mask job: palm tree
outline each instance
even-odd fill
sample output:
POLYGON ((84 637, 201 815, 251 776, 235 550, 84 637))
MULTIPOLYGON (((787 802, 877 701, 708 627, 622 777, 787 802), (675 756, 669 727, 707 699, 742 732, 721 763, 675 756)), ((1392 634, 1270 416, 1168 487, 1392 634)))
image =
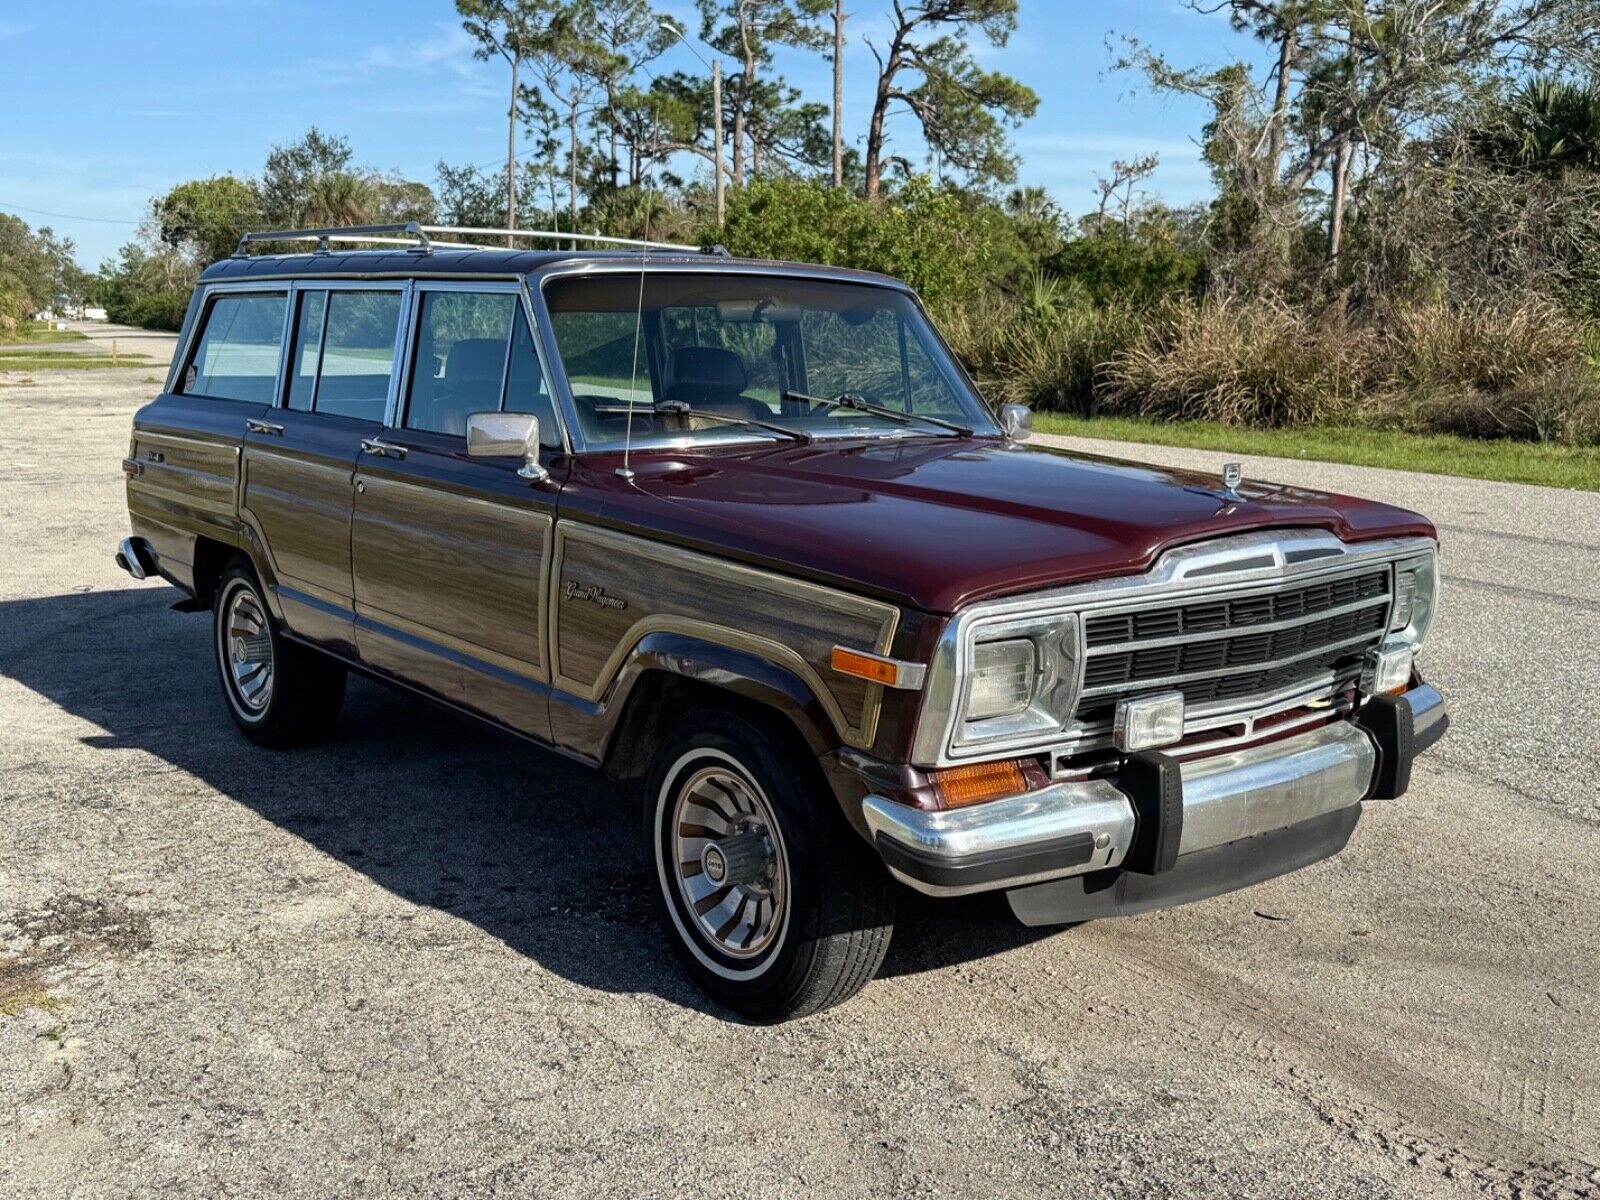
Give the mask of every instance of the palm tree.
POLYGON ((372 205, 371 190, 363 180, 349 172, 331 172, 315 178, 309 186, 301 223, 314 227, 333 227, 368 223, 372 205))
POLYGON ((1550 77, 1537 77, 1524 83, 1490 122, 1472 134, 1472 143, 1482 156, 1505 167, 1555 173, 1570 168, 1600 170, 1600 85, 1550 77))

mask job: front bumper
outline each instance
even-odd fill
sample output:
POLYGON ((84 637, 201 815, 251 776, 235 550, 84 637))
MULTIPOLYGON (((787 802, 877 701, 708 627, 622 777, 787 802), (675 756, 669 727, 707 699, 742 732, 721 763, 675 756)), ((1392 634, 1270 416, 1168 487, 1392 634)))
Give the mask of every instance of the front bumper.
MULTIPOLYGON (((1104 872, 1158 876, 1182 867, 1190 856, 1297 827, 1348 809, 1347 819, 1323 823, 1344 836, 1316 842, 1332 855, 1345 843, 1363 800, 1395 797, 1405 790, 1413 757, 1440 739, 1449 723, 1444 698, 1425 683, 1402 695, 1371 700, 1358 721, 1339 720, 1304 734, 1182 764, 1158 755, 1141 755, 1140 771, 1126 770, 1118 777, 1054 783, 1031 793, 961 809, 925 811, 870 794, 863 802, 863 817, 889 870, 906 884, 931 895, 954 896, 1104 872), (1161 794, 1149 795, 1153 777, 1161 794)), ((1306 839, 1300 838, 1282 870, 1305 866, 1306 839)), ((1258 867, 1237 872, 1236 888, 1266 877, 1258 867)), ((1231 889, 1213 868, 1203 873, 1212 885, 1207 895, 1231 889)))

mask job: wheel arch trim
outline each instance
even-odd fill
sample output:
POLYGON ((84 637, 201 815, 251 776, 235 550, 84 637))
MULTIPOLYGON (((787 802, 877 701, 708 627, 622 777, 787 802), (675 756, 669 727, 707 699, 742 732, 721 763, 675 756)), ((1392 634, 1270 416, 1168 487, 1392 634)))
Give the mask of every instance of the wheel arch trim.
POLYGON ((846 725, 814 671, 796 653, 728 630, 734 637, 726 642, 703 635, 703 627, 690 630, 665 626, 648 631, 632 644, 603 701, 605 727, 602 759, 611 771, 617 752, 629 739, 627 714, 638 689, 651 674, 664 675, 698 684, 759 704, 789 721, 814 756, 824 754, 842 745, 841 729, 846 725))

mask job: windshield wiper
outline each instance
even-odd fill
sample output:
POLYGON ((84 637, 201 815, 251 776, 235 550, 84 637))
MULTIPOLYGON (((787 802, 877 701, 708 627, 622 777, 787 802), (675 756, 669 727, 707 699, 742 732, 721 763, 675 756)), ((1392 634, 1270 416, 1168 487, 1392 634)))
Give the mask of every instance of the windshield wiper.
POLYGON ((774 423, 754 418, 737 416, 693 408, 684 401, 662 401, 653 407, 659 413, 753 427, 780 434, 803 444, 808 444, 813 440, 810 434, 774 423))
POLYGON ((921 421, 953 432, 966 438, 973 435, 973 429, 943 419, 918 413, 905 412, 871 403, 858 393, 846 391, 831 399, 822 398, 791 390, 784 393, 784 397, 830 408, 842 407, 902 423, 921 421))

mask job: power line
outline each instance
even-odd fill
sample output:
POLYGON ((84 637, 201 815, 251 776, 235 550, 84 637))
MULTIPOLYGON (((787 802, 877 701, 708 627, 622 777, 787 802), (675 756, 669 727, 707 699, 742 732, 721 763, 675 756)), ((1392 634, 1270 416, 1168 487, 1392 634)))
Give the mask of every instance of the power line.
POLYGON ((37 209, 0 200, 0 208, 12 210, 37 216, 43 216, 63 220, 85 221, 99 223, 138 226, 141 222, 132 220, 76 215, 37 209))

